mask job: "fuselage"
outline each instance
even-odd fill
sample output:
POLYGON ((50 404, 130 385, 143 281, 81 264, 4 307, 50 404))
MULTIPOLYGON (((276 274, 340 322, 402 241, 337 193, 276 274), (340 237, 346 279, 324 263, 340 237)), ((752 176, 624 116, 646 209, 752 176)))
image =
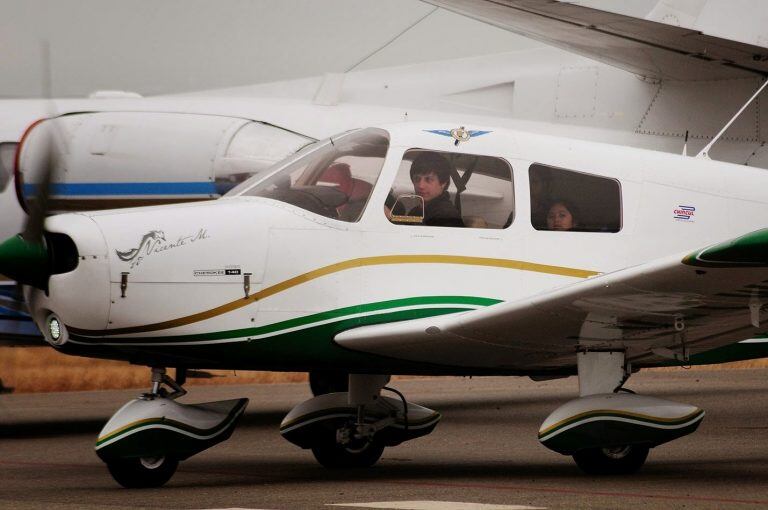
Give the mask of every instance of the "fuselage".
MULTIPOLYGON (((446 134, 457 125, 406 123, 381 129, 389 142, 358 221, 344 221, 274 197, 250 196, 247 185, 214 202, 62 215, 48 219, 47 230, 71 236, 81 257, 75 270, 51 276, 49 295, 34 295, 35 317, 42 330, 51 311, 67 326, 69 339, 57 348, 68 353, 128 360, 144 364, 213 368, 289 370, 333 369, 393 373, 546 373, 547 363, 503 365, 490 358, 481 366, 426 366, 349 351, 332 342, 337 333, 356 326, 468 311, 502 302, 523 300, 537 294, 668 255, 689 251, 764 227, 768 198, 763 194, 768 178, 762 170, 662 153, 476 126, 481 135, 458 142, 446 134), (392 196, 408 191, 402 172, 413 150, 438 152, 457 162, 485 156, 511 169, 511 176, 497 179, 510 192, 495 190, 491 172, 470 176, 463 200, 464 228, 393 222, 384 210, 392 196), (531 178, 543 167, 552 180, 562 172, 564 183, 550 183, 562 195, 572 192, 580 204, 583 228, 560 232, 536 225, 537 199, 531 192, 531 178), (470 226, 468 213, 484 217, 482 228, 470 226), (609 208, 610 219, 601 227, 599 215, 609 208), (481 185, 472 189, 473 178, 481 185)), ((273 169, 274 177, 312 155, 314 149, 273 169)), ((455 202, 455 180, 447 190, 455 202)))

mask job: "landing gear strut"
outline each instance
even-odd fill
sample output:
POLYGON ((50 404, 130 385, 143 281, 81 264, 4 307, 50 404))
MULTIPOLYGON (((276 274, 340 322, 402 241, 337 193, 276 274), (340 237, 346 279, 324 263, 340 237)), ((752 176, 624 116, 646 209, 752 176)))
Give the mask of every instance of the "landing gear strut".
POLYGON ((621 475, 634 473, 643 466, 650 449, 695 431, 704 416, 704 411, 694 406, 651 397, 638 395, 623 389, 623 385, 631 375, 631 366, 625 362, 625 353, 621 351, 586 351, 578 353, 578 366, 580 397, 570 401, 558 408, 545 420, 539 431, 539 441, 552 450, 565 455, 572 455, 575 462, 585 473, 593 475, 621 475))
MULTIPOLYGON (((348 420, 335 431, 335 437, 328 435, 319 439, 318 443, 311 447, 313 454, 318 462, 326 468, 346 468, 369 467, 375 464, 380 458, 384 450, 384 445, 375 439, 376 433, 385 424, 380 421, 371 423, 371 418, 366 419, 365 407, 373 404, 378 400, 380 391, 389 380, 390 376, 370 376, 350 375, 348 386, 350 390, 348 394, 348 404, 356 406, 356 416, 354 420, 348 420)), ((392 419, 385 419, 388 425, 392 419)))
POLYGON ((347 392, 349 388, 349 374, 344 372, 336 371, 311 371, 309 374, 309 382, 311 391, 314 396, 337 392, 347 392))
POLYGON ((349 378, 349 391, 319 395, 298 405, 286 416, 281 425, 281 433, 285 438, 303 448, 310 449, 318 462, 328 468, 359 468, 371 466, 377 462, 387 446, 394 446, 404 441, 428 434, 433 430, 440 418, 439 413, 421 406, 406 402, 401 394, 399 399, 382 396, 381 391, 389 380, 389 376, 351 374, 349 378))
POLYGON ((173 476, 180 462, 230 437, 239 418, 244 411, 249 399, 239 399, 198 404, 180 404, 174 400, 186 394, 179 381, 184 381, 184 370, 177 370, 177 381, 169 377, 164 368, 152 368, 152 390, 127 404, 115 413, 102 430, 96 444, 96 453, 105 462, 110 473, 119 484, 127 488, 145 488, 162 486, 173 476))
MULTIPOLYGON (((379 460, 383 453, 385 445, 379 443, 372 437, 361 437, 342 442, 337 437, 322 441, 311 448, 313 454, 316 460, 326 468, 335 469, 363 468, 372 466, 379 460)), ((353 431, 353 424, 348 424, 344 427, 340 428, 337 434, 342 431, 353 431)))

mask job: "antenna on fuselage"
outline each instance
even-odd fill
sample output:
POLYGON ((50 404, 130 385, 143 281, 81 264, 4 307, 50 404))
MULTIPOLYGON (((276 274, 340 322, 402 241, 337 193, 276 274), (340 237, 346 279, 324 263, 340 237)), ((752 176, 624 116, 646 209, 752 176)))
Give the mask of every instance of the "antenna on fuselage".
POLYGON ((766 79, 762 85, 758 89, 730 120, 700 152, 695 156, 709 159, 709 151, 712 147, 732 124, 751 103, 765 88, 768 83, 768 79, 766 79))
POLYGON ((689 130, 686 130, 685 135, 684 144, 682 154, 684 156, 688 156, 687 150, 687 146, 689 135, 689 130))

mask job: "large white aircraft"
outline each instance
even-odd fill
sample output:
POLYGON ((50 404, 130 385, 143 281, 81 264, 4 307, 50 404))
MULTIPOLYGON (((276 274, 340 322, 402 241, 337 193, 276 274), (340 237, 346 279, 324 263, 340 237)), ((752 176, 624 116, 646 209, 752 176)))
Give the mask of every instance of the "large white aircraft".
POLYGON ((574 458, 587 473, 630 473, 644 464, 649 449, 694 431, 705 413, 697 407, 624 392, 624 385, 635 369, 696 360, 724 361, 734 343, 764 333, 766 265, 762 218, 768 204, 760 191, 767 174, 744 164, 762 161, 754 138, 726 137, 706 152, 740 164, 578 140, 586 137, 682 152, 681 132, 627 130, 600 120, 605 98, 611 98, 620 123, 641 96, 655 90, 642 122, 675 120, 654 105, 696 104, 703 75, 718 78, 708 90, 733 92, 681 123, 695 141, 701 118, 723 127, 737 108, 723 105, 728 97, 760 118, 759 103, 747 101, 766 70, 763 47, 562 3, 512 2, 439 2, 518 30, 521 18, 530 33, 553 40, 632 71, 634 75, 591 61, 585 70, 536 53, 542 67, 520 71, 511 83, 504 73, 420 82, 436 84, 432 99, 401 82, 385 80, 393 95, 363 86, 377 81, 376 72, 361 77, 356 92, 381 96, 373 106, 345 96, 356 77, 327 76, 310 87, 311 98, 169 98, 108 97, 88 102, 56 102, 59 118, 36 124, 4 149, 3 168, 15 171, 13 190, 32 214, 24 233, 0 244, 0 272, 24 284, 33 319, 52 346, 64 353, 132 361, 152 368, 152 391, 118 410, 101 433, 95 447, 117 481, 126 487, 163 485, 173 474, 178 462, 230 436, 247 400, 192 405, 177 403, 188 368, 228 368, 350 374, 344 391, 322 394, 293 408, 282 424, 281 433, 329 467, 357 467, 375 464, 384 448, 432 432, 440 418, 438 412, 380 394, 392 374, 505 374, 548 378, 578 374, 581 396, 555 410, 538 431, 543 445, 574 458), (227 192, 226 198, 212 202, 57 215, 43 223, 45 208, 99 207, 213 198, 227 192), (328 134, 359 126, 372 119, 399 123, 348 132, 317 142, 328 134), (526 105, 549 112, 547 118, 526 118, 526 105), (440 112, 448 95, 461 113, 440 112), (630 83, 623 101, 613 87, 630 83), (495 106, 511 102, 511 109, 500 116, 495 106), (272 167, 273 162, 298 149, 297 155, 272 167), (536 134, 545 130, 571 138, 536 134))
MULTIPOLYGON (((501 54, 350 73, 186 95, 145 98, 129 93, 102 92, 89 99, 58 101, 4 101, 0 133, 0 234, 5 238, 22 228, 26 194, 35 189, 34 160, 47 146, 39 124, 28 130, 31 123, 54 113, 67 116, 63 129, 67 154, 60 154, 53 192, 54 209, 90 209, 216 198, 247 175, 264 169, 308 143, 357 126, 406 120, 447 120, 461 112, 463 121, 680 153, 687 137, 689 153, 697 153, 750 97, 768 70, 764 10, 760 2, 743 1, 738 4, 701 1, 691 2, 661 1, 645 20, 558 2, 511 1, 502 6, 492 2, 432 2, 568 50, 546 47, 501 54), (25 143, 17 145, 27 131, 25 143)), ((739 115, 708 154, 714 159, 763 168, 768 166, 764 129, 767 114, 758 97, 739 115)), ((0 285, 0 327, 4 341, 26 342, 40 335, 20 311, 13 285, 0 285)))
MULTIPOLYGON (((322 371, 349 373, 348 390, 318 395, 291 410, 281 424, 281 434, 331 468, 369 467, 386 448, 433 432, 440 413, 408 402, 404 395, 383 396, 391 374, 454 375, 525 375, 542 379, 578 375, 580 396, 557 408, 541 425, 538 439, 552 451, 571 456, 586 473, 632 473, 643 465, 650 449, 695 431, 705 414, 696 406, 635 394, 624 387, 634 370, 678 362, 765 333, 768 232, 762 230, 768 202, 762 190, 768 179, 764 170, 698 158, 466 123, 460 115, 457 122, 409 122, 349 131, 303 148, 295 156, 242 183, 216 201, 49 216, 36 206, 24 233, 0 243, 0 271, 23 284, 34 320, 54 349, 68 354, 130 361, 151 367, 152 390, 125 405, 109 420, 97 439, 96 450, 117 482, 126 487, 161 486, 171 478, 179 462, 229 437, 248 399, 192 404, 178 402, 187 369, 322 371)), ((45 186, 57 169, 54 156, 38 160, 45 186)))

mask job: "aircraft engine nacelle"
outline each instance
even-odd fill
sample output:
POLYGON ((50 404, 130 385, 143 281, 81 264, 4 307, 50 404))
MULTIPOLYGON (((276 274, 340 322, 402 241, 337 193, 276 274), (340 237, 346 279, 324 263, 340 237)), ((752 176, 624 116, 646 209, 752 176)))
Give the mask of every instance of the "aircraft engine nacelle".
MULTIPOLYGON (((285 223, 295 216, 263 201, 225 199, 217 201, 125 210, 59 214, 46 219, 45 254, 41 256, 38 280, 29 275, 16 278, 27 285, 27 299, 37 324, 51 344, 61 348, 69 342, 77 344, 136 330, 142 334, 163 336, 169 327, 176 333, 197 333, 201 321, 195 320, 158 327, 154 326, 229 302, 237 304, 225 317, 214 315, 210 321, 225 321, 220 325, 204 327, 225 328, 224 324, 250 325, 254 312, 247 297, 262 288, 269 240, 269 226, 274 215, 280 215, 285 223)), ((18 263, 21 275, 26 265, 18 263)))
POLYGON ((654 447, 691 433, 698 427, 705 413, 698 407, 657 398, 627 393, 612 393, 586 396, 571 400, 554 411, 542 424, 539 431, 539 440, 545 446, 564 455, 571 455, 585 450, 637 445, 647 447, 654 447))
POLYGON ((70 114, 33 124, 24 135, 18 148, 17 195, 24 208, 29 197, 33 196, 45 170, 54 165, 51 193, 54 210, 89 210, 209 199, 218 197, 251 175, 267 168, 314 140, 268 124, 237 117, 178 113, 144 112, 99 112, 70 114))

